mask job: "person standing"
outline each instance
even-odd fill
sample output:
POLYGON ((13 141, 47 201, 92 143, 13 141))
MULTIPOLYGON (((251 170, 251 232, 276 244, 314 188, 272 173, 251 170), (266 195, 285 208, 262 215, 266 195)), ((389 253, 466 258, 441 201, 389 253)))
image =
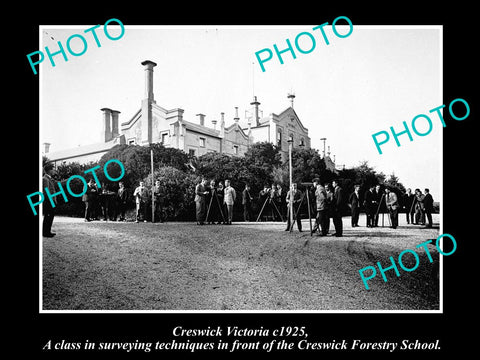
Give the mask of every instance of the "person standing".
POLYGON ((334 236, 339 237, 343 236, 343 227, 342 214, 344 199, 343 190, 337 181, 333 179, 332 184, 334 188, 333 197, 332 210, 333 220, 335 231, 334 236))
POLYGON ((412 193, 410 188, 408 188, 406 193, 404 196, 404 207, 406 215, 406 218, 407 224, 411 224, 410 223, 414 224, 414 216, 415 210, 413 205, 415 200, 415 195, 413 194, 412 193))
POLYGON ((281 184, 277 184, 277 194, 278 208, 280 212, 282 220, 284 218, 285 214, 286 201, 285 200, 285 192, 284 192, 282 187, 281 184))
POLYGON ((194 200, 196 204, 196 217, 197 225, 204 225, 205 215, 205 206, 206 206, 205 202, 205 198, 208 193, 206 189, 206 179, 202 178, 200 183, 196 185, 195 192, 195 198, 194 200))
POLYGON ((236 197, 236 193, 233 187, 230 186, 230 180, 225 180, 224 198, 224 202, 227 208, 227 224, 230 225, 232 224, 233 212, 233 207, 236 197))
MULTIPOLYGON (((55 214, 55 210, 50 201, 44 201, 42 210, 43 214, 43 220, 42 224, 43 226, 42 233, 43 237, 52 237, 57 235, 51 231, 55 214)), ((47 188, 51 195, 55 193, 55 184, 52 176, 55 176, 56 172, 52 165, 48 164, 43 167, 43 174, 42 181, 43 189, 47 188)), ((53 200, 56 205, 56 196, 53 200)))
MULTIPOLYGON (((219 180, 218 186, 216 190, 216 193, 218 198, 219 208, 223 222, 223 224, 227 224, 227 211, 226 207, 224 203, 224 187, 223 183, 219 180)), ((217 224, 221 224, 222 222, 220 221, 219 220, 217 224)))
POLYGON ((354 188, 354 192, 350 195, 349 199, 349 203, 351 208, 351 226, 354 227, 358 227, 358 222, 360 211, 360 207, 361 203, 360 198, 360 185, 355 185, 354 188))
POLYGON ((325 188, 327 196, 326 203, 326 220, 325 218, 326 227, 325 225, 326 230, 326 234, 328 234, 330 227, 330 218, 334 217, 333 216, 332 213, 333 201, 334 193, 333 193, 331 185, 329 183, 325 183, 325 188))
POLYGON ((120 181, 119 184, 119 188, 117 192, 116 199, 116 205, 115 218, 118 214, 119 216, 119 221, 125 221, 125 215, 127 203, 128 195, 126 190, 122 181, 120 181))
POLYGON ((250 194, 250 188, 249 184, 245 184, 245 188, 242 193, 242 202, 243 208, 244 222, 248 222, 252 220, 252 203, 253 199, 250 194))
POLYGON ((293 183, 290 191, 288 191, 286 197, 288 213, 287 216, 287 227, 284 231, 290 231, 291 226, 294 226, 291 224, 290 215, 291 207, 293 207, 293 217, 295 222, 295 214, 296 218, 297 225, 299 232, 302 232, 302 226, 300 213, 298 210, 301 200, 301 195, 302 195, 301 191, 297 189, 297 184, 293 183), (293 204, 291 201, 291 196, 293 199, 293 204))
POLYGON ((136 222, 138 223, 140 218, 142 218, 145 223, 146 221, 147 213, 148 191, 146 187, 144 186, 144 182, 140 181, 138 187, 134 190, 134 194, 133 195, 136 201, 136 222))
POLYGON ((93 219, 94 213, 94 204, 95 206, 94 198, 97 191, 97 187, 95 186, 94 181, 93 179, 90 179, 87 185, 87 188, 85 192, 82 197, 82 201, 84 202, 85 206, 85 208, 84 221, 89 222, 93 219))
POLYGON ((320 235, 322 236, 326 236, 328 232, 327 221, 329 222, 329 219, 327 211, 327 194, 325 188, 321 184, 317 183, 317 188, 315 192, 316 206, 316 222, 315 227, 313 231, 320 230, 321 228, 320 235))
POLYGON ((375 196, 374 192, 375 186, 371 185, 367 191, 365 193, 364 200, 364 204, 366 215, 366 226, 369 227, 374 227, 374 219, 376 211, 375 200, 375 196))
POLYGON ((384 194, 382 194, 381 188, 380 184, 375 186, 374 197, 374 201, 373 203, 375 207, 375 211, 374 215, 373 224, 374 227, 378 227, 379 215, 379 214, 381 210, 383 214, 382 203, 382 201, 384 194))
MULTIPOLYGON (((309 191, 309 194, 310 204, 307 205, 310 206, 311 212, 312 214, 316 214, 318 215, 317 206, 317 186, 319 185, 320 181, 318 178, 314 178, 312 181, 313 184, 311 188, 306 188, 308 189, 305 191, 309 191)), ((320 229, 320 225, 318 220, 318 216, 317 216, 315 216, 315 222, 314 227, 311 232, 315 232, 320 229)))
POLYGON ((162 224, 164 220, 163 217, 163 209, 164 205, 165 195, 163 188, 159 180, 156 180, 155 183, 154 190, 153 188, 154 194, 154 221, 158 220, 162 224))
POLYGON ((418 189, 415 189, 415 224, 418 225, 424 225, 425 223, 424 202, 424 197, 425 197, 422 193, 420 189, 416 188, 418 189))
POLYGON ((432 212, 434 211, 433 206, 433 198, 431 194, 430 195, 429 190, 430 189, 426 188, 423 202, 424 206, 424 210, 428 223, 425 227, 430 228, 433 226, 432 219, 432 212))
MULTIPOLYGON (((268 202, 269 202, 269 195, 270 189, 268 185, 264 185, 264 187, 259 193, 259 201, 260 211, 263 213, 258 215, 268 214, 268 211, 270 206, 268 202)), ((266 220, 268 216, 264 215, 264 220, 266 220)), ((259 219, 262 220, 262 219, 263 218, 259 219)))
POLYGON ((398 211, 399 205, 397 196, 391 189, 387 187, 385 190, 386 197, 385 198, 386 206, 389 213, 390 218, 391 222, 391 228, 396 229, 398 225, 398 211))

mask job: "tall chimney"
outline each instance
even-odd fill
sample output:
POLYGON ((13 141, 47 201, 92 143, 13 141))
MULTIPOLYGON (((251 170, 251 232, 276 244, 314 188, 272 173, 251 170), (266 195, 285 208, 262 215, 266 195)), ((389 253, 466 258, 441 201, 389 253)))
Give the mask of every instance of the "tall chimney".
POLYGON ((195 115, 199 117, 199 122, 201 126, 204 126, 205 124, 205 115, 200 113, 195 115))
POLYGON ((44 143, 43 144, 43 153, 45 154, 49 153, 49 149, 51 144, 46 142, 44 143))
POLYGON ((225 127, 224 112, 221 112, 220 129, 219 137, 220 136, 222 139, 225 135, 225 127))
POLYGON ((111 111, 112 115, 112 129, 111 127, 112 134, 112 138, 114 138, 118 136, 119 134, 119 117, 120 111, 114 110, 111 111))
POLYGON ((103 141, 106 142, 110 141, 112 139, 112 135, 111 126, 110 127, 111 120, 112 110, 108 108, 102 108, 101 110, 103 113, 102 134, 101 136, 103 141))
POLYGON ((234 121, 238 123, 239 119, 240 119, 238 115, 238 107, 235 107, 235 114, 234 121))
POLYGON ((156 63, 149 60, 146 60, 141 63, 145 68, 145 99, 147 99, 153 102, 154 102, 153 85, 153 68, 158 65, 156 63))
POLYGON ((254 105, 255 111, 255 120, 256 126, 259 126, 259 114, 258 105, 260 105, 260 102, 257 101, 257 97, 255 95, 254 97, 254 101, 250 103, 250 105, 254 105))

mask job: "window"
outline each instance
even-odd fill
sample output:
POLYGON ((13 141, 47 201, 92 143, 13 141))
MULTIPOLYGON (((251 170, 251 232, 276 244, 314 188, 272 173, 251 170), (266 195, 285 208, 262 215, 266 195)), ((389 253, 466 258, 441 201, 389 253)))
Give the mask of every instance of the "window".
POLYGON ((206 145, 206 139, 201 137, 199 139, 199 143, 200 147, 205 147, 206 145))
POLYGON ((188 155, 191 157, 195 156, 195 150, 193 149, 189 149, 188 155))
POLYGON ((236 145, 233 146, 233 151, 235 155, 238 155, 238 148, 240 148, 236 145))
POLYGON ((136 143, 135 138, 130 139, 128 141, 128 145, 135 145, 136 143))
POLYGON ((277 135, 277 146, 280 147, 281 147, 282 141, 282 131, 280 130, 278 130, 277 135))
POLYGON ((301 138, 300 142, 300 146, 303 146, 301 147, 305 146, 305 143, 304 138, 301 138))
POLYGON ((167 132, 161 134, 161 144, 166 145, 164 144, 168 144, 169 138, 169 133, 167 132))

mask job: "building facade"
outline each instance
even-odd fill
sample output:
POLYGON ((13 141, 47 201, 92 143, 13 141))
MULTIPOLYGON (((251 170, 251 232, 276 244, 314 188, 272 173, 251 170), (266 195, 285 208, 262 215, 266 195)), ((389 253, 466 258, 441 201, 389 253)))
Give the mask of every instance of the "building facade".
POLYGON ((183 117, 184 110, 179 108, 167 109, 157 104, 154 97, 153 86, 153 76, 156 63, 147 59, 141 63, 144 67, 145 77, 145 94, 139 110, 128 120, 119 124, 119 117, 120 111, 102 107, 102 136, 103 142, 62 151, 48 152, 48 143, 44 149, 44 155, 56 164, 63 162, 78 162, 82 163, 98 160, 115 145, 122 144, 147 145, 151 143, 160 143, 167 147, 171 147, 182 150, 192 156, 200 156, 209 152, 215 152, 235 156, 243 156, 251 144, 264 141, 273 143, 279 147, 284 159, 288 157, 288 139, 292 137, 294 146, 310 149, 310 138, 308 134, 308 129, 304 127, 293 108, 293 101, 294 95, 289 95, 292 105, 277 115, 273 113, 265 117, 259 117, 259 103, 254 96, 252 115, 245 119, 247 125, 241 126, 237 107, 232 125, 225 126, 224 113, 220 113, 220 120, 211 120, 212 127, 205 125, 205 114, 197 114, 197 120, 188 120, 183 117))

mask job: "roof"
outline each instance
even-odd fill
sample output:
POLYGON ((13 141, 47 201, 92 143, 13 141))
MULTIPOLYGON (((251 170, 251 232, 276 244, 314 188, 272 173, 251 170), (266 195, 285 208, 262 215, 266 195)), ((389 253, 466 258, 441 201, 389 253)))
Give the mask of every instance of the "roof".
POLYGON ((108 151, 116 145, 120 143, 120 138, 124 135, 120 135, 112 140, 107 142, 91 144, 87 145, 81 146, 74 148, 51 152, 44 154, 49 160, 53 161, 57 161, 64 160, 87 155, 104 152, 108 151))
POLYGON ((184 124, 187 130, 196 131, 194 132, 200 133, 214 137, 220 137, 219 134, 219 130, 215 130, 211 128, 190 122, 191 121, 182 120, 182 124, 184 124))

